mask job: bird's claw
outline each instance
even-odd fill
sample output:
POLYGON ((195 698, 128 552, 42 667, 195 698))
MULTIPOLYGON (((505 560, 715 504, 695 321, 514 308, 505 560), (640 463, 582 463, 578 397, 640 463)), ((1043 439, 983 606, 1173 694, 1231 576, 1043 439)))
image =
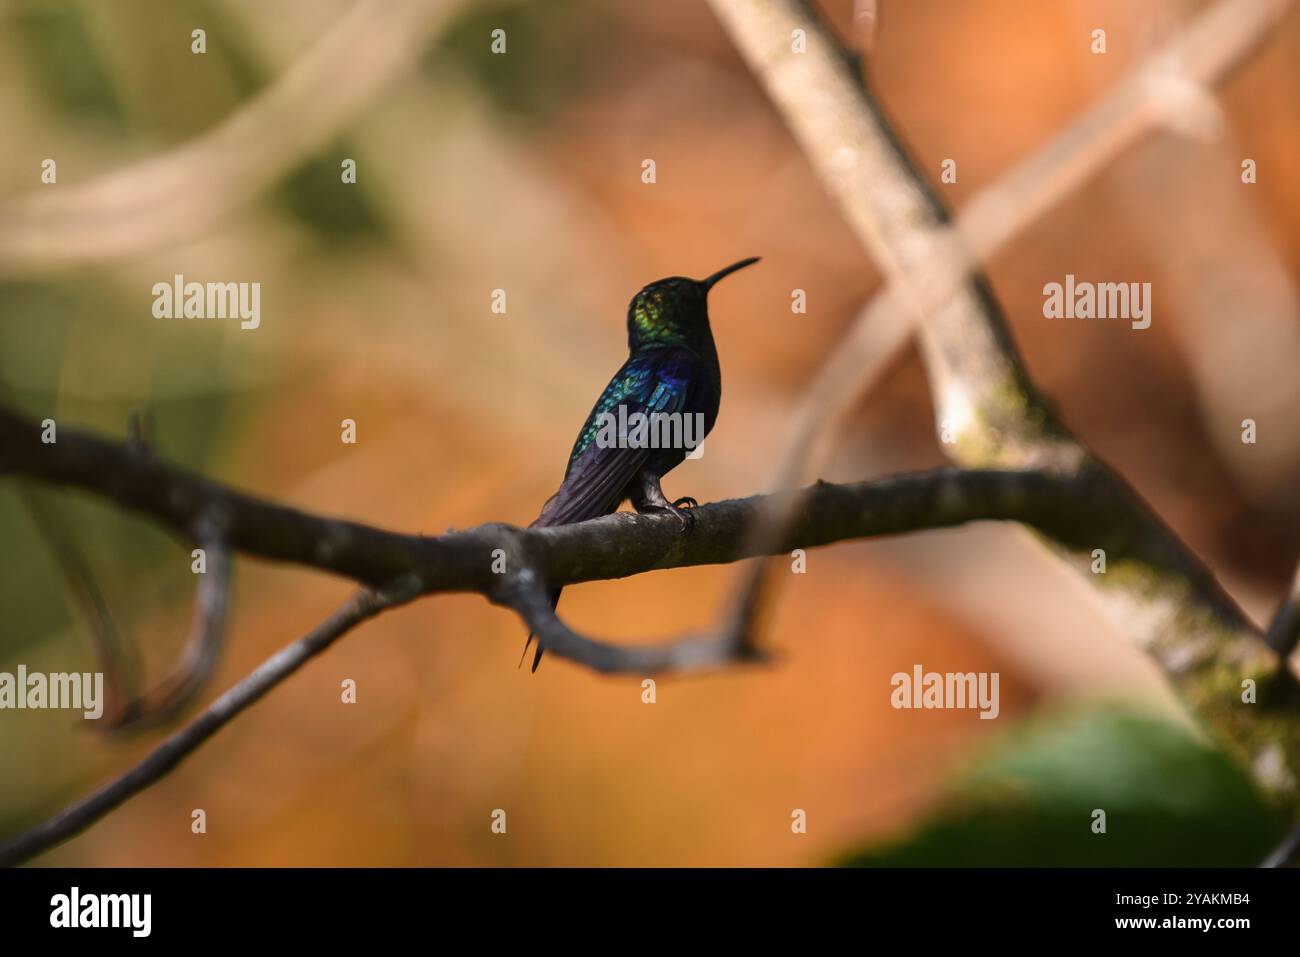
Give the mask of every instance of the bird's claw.
POLYGON ((681 532, 687 532, 693 530, 695 526, 695 517, 692 510, 698 506, 698 502, 693 498, 686 496, 673 501, 670 506, 670 510, 678 522, 681 532))

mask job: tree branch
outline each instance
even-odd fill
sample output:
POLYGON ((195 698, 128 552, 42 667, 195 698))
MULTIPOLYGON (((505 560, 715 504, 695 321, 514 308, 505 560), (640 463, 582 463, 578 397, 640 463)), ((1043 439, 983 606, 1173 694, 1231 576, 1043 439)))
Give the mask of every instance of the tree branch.
MULTIPOLYGON (((767 512, 783 508, 796 492, 706 504, 695 510, 695 528, 684 536, 671 515, 621 513, 575 525, 520 529, 496 522, 435 537, 410 535, 296 509, 245 494, 168 463, 135 444, 114 442, 62 426, 54 444, 40 442, 41 425, 0 406, 0 472, 94 494, 146 517, 188 539, 203 540, 208 516, 220 516, 222 540, 233 551, 335 573, 373 587, 415 572, 428 592, 471 591, 491 596, 500 590, 503 576, 492 573, 492 550, 499 548, 555 586, 634 575, 655 569, 732 562, 754 555, 749 528, 767 512)), ((979 520, 1022 520, 1049 535, 1075 541, 1086 522, 1075 513, 1085 486, 1076 478, 1026 471, 940 469, 844 486, 820 482, 807 489, 797 520, 773 547, 776 554, 851 539, 946 527, 979 520)))
POLYGON ((977 520, 1018 521, 1065 545, 1079 548, 1096 542, 1113 544, 1112 560, 1128 558, 1161 567, 1194 583, 1211 608, 1231 627, 1252 630, 1245 616, 1204 567, 1168 533, 1126 541, 1128 515, 1112 501, 1110 481, 1087 471, 1063 474, 1031 470, 934 470, 845 485, 819 482, 807 489, 703 505, 695 511, 695 528, 684 536, 670 515, 621 513, 574 525, 521 529, 495 522, 430 538, 301 511, 245 494, 168 463, 135 444, 112 442, 63 426, 54 444, 40 442, 41 425, 0 406, 0 472, 92 493, 145 516, 190 539, 205 540, 210 516, 219 516, 222 540, 231 550, 338 574, 373 587, 416 572, 429 592, 472 591, 491 596, 499 591, 503 577, 492 572, 492 550, 500 548, 555 586, 631 576, 655 569, 731 562, 758 555, 751 533, 754 523, 801 500, 794 523, 766 554, 775 554, 852 539, 955 526, 977 520))

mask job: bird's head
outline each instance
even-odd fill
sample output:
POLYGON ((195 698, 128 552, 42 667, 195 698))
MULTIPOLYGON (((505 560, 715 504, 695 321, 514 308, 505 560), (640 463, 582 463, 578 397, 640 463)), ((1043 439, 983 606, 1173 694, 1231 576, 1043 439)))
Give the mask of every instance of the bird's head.
POLYGON ((707 308, 707 295, 712 286, 728 275, 759 261, 758 257, 751 257, 730 265, 701 280, 679 277, 661 279, 644 287, 631 300, 628 313, 628 342, 630 351, 651 344, 683 344, 694 347, 699 345, 710 336, 707 308))

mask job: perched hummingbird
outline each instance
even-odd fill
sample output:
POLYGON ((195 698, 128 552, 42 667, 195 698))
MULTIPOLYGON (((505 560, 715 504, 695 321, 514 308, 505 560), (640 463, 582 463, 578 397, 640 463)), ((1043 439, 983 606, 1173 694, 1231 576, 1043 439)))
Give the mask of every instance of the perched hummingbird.
MULTIPOLYGON (((753 256, 726 267, 701 280, 673 276, 647 285, 631 299, 627 319, 629 356, 597 399, 575 441, 561 486, 543 507, 532 527, 572 524, 614 512, 628 498, 637 512, 670 511, 678 516, 684 530, 691 520, 683 510, 699 504, 689 496, 669 502, 661 489, 661 478, 685 459, 687 448, 611 447, 596 440, 609 416, 618 417, 622 405, 627 414, 678 413, 683 417, 699 413, 703 418, 703 438, 713 427, 720 407, 721 371, 707 312, 707 293, 721 279, 760 260, 753 256)), ((543 652, 539 645, 531 668, 535 672, 543 652)), ((559 601, 559 588, 551 592, 552 608, 559 601)), ((524 648, 525 655, 534 636, 530 634, 524 648)))

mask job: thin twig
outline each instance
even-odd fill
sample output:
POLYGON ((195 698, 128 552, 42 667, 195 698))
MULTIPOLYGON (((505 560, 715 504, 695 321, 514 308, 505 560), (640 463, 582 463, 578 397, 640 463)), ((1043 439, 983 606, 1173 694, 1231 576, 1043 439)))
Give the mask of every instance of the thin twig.
POLYGON ((0 845, 0 866, 14 866, 80 833, 115 808, 160 779, 240 713, 355 626, 385 610, 403 604, 420 594, 423 586, 412 575, 384 590, 360 590, 329 618, 306 635, 274 654, 244 679, 217 698, 202 713, 157 746, 133 768, 29 830, 0 845))
POLYGON ((685 636, 672 641, 649 644, 617 644, 590 638, 574 631, 555 615, 549 595, 549 587, 531 568, 525 567, 515 574, 495 600, 517 611, 549 655, 574 661, 600 673, 646 675, 663 673, 686 674, 715 670, 742 662, 760 660, 727 632, 717 636, 685 636))
POLYGON ((188 639, 177 666, 166 679, 139 698, 128 701, 110 724, 113 729, 139 729, 165 722, 185 709, 200 693, 213 673, 222 647, 228 607, 231 555, 225 544, 215 533, 201 540, 207 569, 198 577, 193 620, 188 639))
MULTIPOLYGON (((166 721, 185 708, 203 688, 213 671, 220 651, 227 609, 231 556, 221 537, 220 517, 214 512, 198 518, 199 540, 205 551, 205 570, 197 582, 194 621, 176 670, 157 687, 139 696, 135 692, 127 650, 89 563, 62 516, 52 508, 25 482, 20 488, 24 504, 50 548, 81 614, 105 678, 107 700, 104 717, 96 727, 105 730, 136 729, 166 721)), ((153 456, 146 440, 151 420, 134 409, 128 420, 128 438, 122 449, 129 455, 146 459, 153 456)))
POLYGON ((85 632, 89 637, 97 661, 105 677, 106 696, 104 720, 111 722, 123 714, 126 704, 135 699, 128 653, 90 563, 61 513, 48 505, 42 496, 53 493, 36 491, 27 483, 20 483, 19 490, 23 504, 47 544, 82 620, 85 632))

